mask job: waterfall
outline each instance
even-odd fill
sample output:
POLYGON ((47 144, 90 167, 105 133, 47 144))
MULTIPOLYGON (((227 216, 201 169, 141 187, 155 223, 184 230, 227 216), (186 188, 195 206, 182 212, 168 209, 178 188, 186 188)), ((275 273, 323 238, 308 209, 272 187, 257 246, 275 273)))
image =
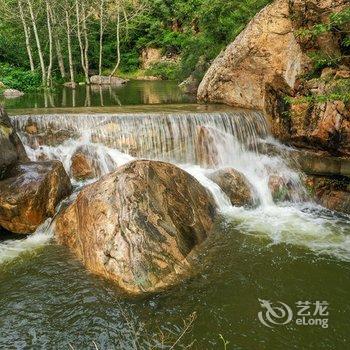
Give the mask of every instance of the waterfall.
MULTIPOLYGON (((292 183, 294 188, 293 194, 297 201, 300 197, 300 183, 298 173, 289 169, 281 157, 272 157, 259 153, 259 148, 270 136, 268 126, 263 114, 259 112, 240 110, 234 112, 224 113, 150 114, 84 115, 50 115, 18 116, 12 118, 26 149, 27 153, 32 160, 48 159, 58 159, 63 163, 68 173, 71 173, 71 161, 75 152, 83 147, 99 165, 101 175, 112 171, 117 167, 135 158, 144 158, 168 161, 183 166, 189 171, 198 164, 196 152, 196 141, 201 127, 207 128, 209 137, 213 139, 214 146, 217 150, 218 164, 213 168, 231 167, 243 173, 252 185, 261 203, 265 205, 272 205, 273 201, 268 185, 270 175, 275 174, 292 183)), ((207 173, 209 169, 202 169, 202 174, 207 173)), ((210 185, 210 180, 205 180, 206 186, 210 185)), ((200 176, 197 170, 193 175, 200 176)), ((211 190, 215 191, 213 184, 211 190)))
POLYGON ((347 234, 349 230, 348 223, 334 218, 334 214, 308 201, 306 193, 302 185, 302 174, 292 167, 287 147, 280 144, 272 138, 266 119, 261 112, 239 110, 231 112, 181 113, 95 114, 25 115, 12 117, 13 122, 31 160, 57 159, 61 161, 77 189, 124 164, 132 159, 143 158, 172 162, 191 174, 204 186, 210 190, 224 218, 235 225, 242 233, 265 237, 275 242, 282 242, 305 246, 314 251, 335 255, 341 259, 350 260, 350 241, 347 234), (210 173, 223 168, 233 168, 242 173, 251 185, 254 194, 259 205, 255 208, 234 207, 218 185, 207 178, 210 173), (84 181, 75 179, 72 175, 72 159, 79 149, 88 155, 96 169, 94 177, 84 181), (282 202, 275 203, 269 183, 275 177, 282 181, 290 193, 282 202), (210 164, 202 165, 200 152, 198 152, 199 139, 203 143, 207 158, 214 161, 210 164))

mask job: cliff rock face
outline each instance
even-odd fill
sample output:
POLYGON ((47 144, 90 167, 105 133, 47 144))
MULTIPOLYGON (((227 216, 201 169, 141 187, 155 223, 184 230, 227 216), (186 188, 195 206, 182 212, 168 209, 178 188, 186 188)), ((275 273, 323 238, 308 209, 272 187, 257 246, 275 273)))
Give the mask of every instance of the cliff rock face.
POLYGON ((340 96, 349 91, 350 81, 350 62, 348 50, 344 44, 344 37, 350 33, 350 24, 339 18, 335 20, 331 17, 349 8, 349 2, 345 0, 276 0, 256 15, 246 28, 213 63, 199 86, 198 99, 214 102, 220 102, 240 107, 263 110, 270 120, 273 134, 283 141, 302 147, 322 149, 334 155, 350 155, 349 141, 350 129, 349 103, 340 96), (323 27, 321 33, 314 34, 316 30, 323 27), (323 67, 327 65, 333 66, 333 68, 323 67), (322 57, 326 57, 326 61, 322 61, 322 57))
POLYGON ((207 72, 199 87, 198 95, 199 99, 214 102, 221 102, 236 106, 261 110, 265 109, 266 97, 266 90, 271 86, 281 85, 284 89, 292 89, 296 78, 303 70, 306 59, 293 33, 293 27, 289 11, 289 5, 287 0, 278 0, 264 8, 249 24, 246 28, 226 50, 219 55, 207 72))
POLYGON ((177 281, 179 277, 188 267, 187 259, 195 248, 207 238, 212 228, 215 214, 215 204, 212 197, 202 185, 190 175, 174 165, 157 161, 137 160, 120 167, 116 172, 106 175, 98 181, 82 190, 75 201, 59 215, 56 221, 56 236, 59 242, 67 246, 81 259, 89 270, 113 280, 118 286, 130 293, 136 294, 159 290, 177 281))

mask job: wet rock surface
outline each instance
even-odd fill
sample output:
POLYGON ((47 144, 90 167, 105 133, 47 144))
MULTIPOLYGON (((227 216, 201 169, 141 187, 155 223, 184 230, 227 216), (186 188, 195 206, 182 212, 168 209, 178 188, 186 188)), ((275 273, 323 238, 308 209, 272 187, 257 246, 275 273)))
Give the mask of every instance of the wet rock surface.
POLYGON ((157 161, 139 160, 129 163, 82 190, 75 201, 59 215, 56 221, 56 237, 59 242, 69 247, 83 262, 88 269, 110 279, 127 292, 136 294, 155 291, 166 287, 176 282, 188 268, 188 259, 196 247, 206 240, 212 229, 215 215, 215 206, 213 198, 201 184, 186 172, 171 164, 157 161))
POLYGON ((0 226, 11 232, 23 234, 32 233, 45 219, 54 215, 56 206, 62 199, 70 194, 71 190, 71 184, 69 178, 62 165, 59 161, 50 161, 48 162, 30 162, 20 163, 16 165, 7 172, 4 180, 0 181, 0 226))
POLYGON ((15 131, 4 109, 0 105, 0 181, 4 176, 5 172, 19 161, 24 161, 28 160, 27 156, 24 149, 23 145, 15 131))
POLYGON ((209 175, 207 177, 217 184, 228 197, 230 200, 232 205, 237 206, 252 206, 255 204, 254 195, 251 184, 248 181, 243 174, 236 170, 231 168, 217 170, 209 175))
POLYGON ((98 148, 91 145, 85 145, 77 148, 71 159, 71 165, 70 172, 74 179, 79 180, 85 180, 99 177, 105 173, 113 171, 117 168, 117 165, 110 155, 102 152, 102 154, 98 152, 98 148))
POLYGON ((305 179, 305 185, 309 192, 312 198, 319 204, 330 210, 336 211, 348 214, 350 214, 350 178, 336 178, 316 176, 307 176, 305 179))

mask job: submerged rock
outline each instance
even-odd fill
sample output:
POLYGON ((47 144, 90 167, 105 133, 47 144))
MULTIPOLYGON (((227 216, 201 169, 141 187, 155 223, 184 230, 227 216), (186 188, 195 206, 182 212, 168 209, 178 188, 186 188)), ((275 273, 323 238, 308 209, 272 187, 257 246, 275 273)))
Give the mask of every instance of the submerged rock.
POLYGON ((176 282, 189 265, 187 260, 195 248, 206 239, 212 230, 215 213, 215 204, 213 198, 201 184, 189 174, 174 165, 158 161, 138 160, 129 163, 82 190, 75 201, 59 215, 56 221, 56 237, 59 242, 67 246, 82 260, 88 269, 112 280, 125 291, 136 294, 156 291, 176 282))
POLYGON ((293 186, 290 180, 286 179, 282 176, 278 175, 270 175, 268 183, 268 186, 271 192, 272 197, 275 203, 276 202, 280 202, 287 201, 291 200, 293 195, 292 190, 293 192, 293 186))
POLYGON ((24 147, 18 136, 14 130, 9 118, 6 113, 4 109, 0 105, 0 181, 4 176, 5 172, 19 161, 24 161, 28 160, 24 147))
POLYGON ((229 198, 233 206, 253 206, 255 203, 254 199, 254 195, 251 184, 248 181, 243 174, 236 170, 231 168, 221 169, 209 175, 208 178, 215 182, 229 198))
POLYGON ((114 77, 104 76, 95 75, 90 77, 90 83, 94 85, 112 85, 117 86, 125 84, 128 80, 123 79, 118 77, 114 77))
POLYGON ((69 178, 64 169, 62 164, 58 161, 51 161, 49 162, 31 162, 21 163, 13 167, 6 175, 5 180, 0 181, 0 226, 14 233, 32 233, 47 218, 54 215, 56 206, 62 199, 70 194, 71 190, 71 186, 69 178))
POLYGON ((23 97, 24 93, 18 90, 14 89, 6 89, 5 91, 4 89, 3 96, 8 99, 21 97, 22 95, 23 97))

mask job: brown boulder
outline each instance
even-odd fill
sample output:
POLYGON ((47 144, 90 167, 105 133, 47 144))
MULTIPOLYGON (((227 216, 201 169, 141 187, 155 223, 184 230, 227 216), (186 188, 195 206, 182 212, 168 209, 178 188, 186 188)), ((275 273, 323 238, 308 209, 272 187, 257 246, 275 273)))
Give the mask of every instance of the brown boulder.
POLYGON ((24 161, 28 160, 27 156, 22 143, 14 130, 9 118, 6 113, 4 109, 0 105, 0 170, 0 180, 3 178, 8 168, 14 165, 19 161, 24 161))
POLYGON ((323 206, 331 210, 348 214, 350 214, 350 193, 347 191, 338 191, 334 190, 325 193, 318 199, 319 203, 323 206))
POLYGON ((78 148, 73 155, 71 159, 71 165, 70 172, 73 177, 77 180, 83 180, 95 178, 99 177, 105 173, 109 172, 114 171, 117 166, 113 159, 109 155, 104 152, 101 154, 98 153, 98 149, 91 145, 86 145, 78 148), (102 161, 107 169, 103 170, 102 161))
POLYGON ((95 183, 84 188, 72 204, 58 216, 55 226, 57 240, 71 249, 84 263, 87 268, 93 272, 111 279, 125 291, 136 294, 159 290, 177 281, 188 265, 187 261, 194 249, 208 237, 212 228, 215 215, 215 205, 212 197, 200 183, 186 172, 171 164, 157 161, 137 160, 123 166, 113 173, 107 175, 95 183))
POLYGON ((47 218, 54 215, 56 206, 60 200, 70 194, 71 186, 69 178, 62 165, 59 161, 52 161, 48 162, 31 162, 21 163, 12 168, 8 173, 5 180, 0 181, 0 226, 11 232, 18 233, 31 233, 47 218))
POLYGON ((83 179, 87 179, 96 177, 96 172, 93 166, 92 159, 82 152, 80 151, 74 153, 71 160, 71 172, 74 178, 82 180, 83 179))
POLYGON ((253 206, 255 203, 254 199, 254 195, 251 184, 248 181, 243 174, 236 170, 231 168, 221 169, 209 175, 207 177, 217 184, 228 197, 234 206, 253 206))

